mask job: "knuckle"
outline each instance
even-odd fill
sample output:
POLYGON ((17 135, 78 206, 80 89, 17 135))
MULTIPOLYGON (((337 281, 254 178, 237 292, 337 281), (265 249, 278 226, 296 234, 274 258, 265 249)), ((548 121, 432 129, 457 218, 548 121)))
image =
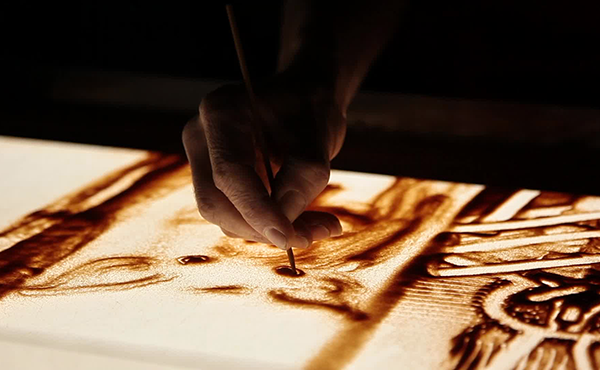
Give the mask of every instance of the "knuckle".
POLYGON ((239 211, 247 222, 252 225, 258 225, 270 217, 269 209, 264 206, 270 201, 268 195, 266 197, 262 195, 249 193, 250 192, 236 191, 238 192, 233 192, 229 198, 239 211))
POLYGON ((240 204, 245 205, 241 207, 243 211, 243 217, 251 223, 257 223, 256 221, 263 219, 265 215, 263 211, 263 207, 256 203, 258 203, 247 198, 249 197, 241 197, 240 204))
POLYGON ((210 97, 211 96, 208 96, 203 99, 202 100, 199 107, 199 115, 203 124, 206 124, 206 122, 210 122, 210 118, 214 113, 215 109, 215 104, 210 97))
POLYGON ((182 131, 181 135, 182 141, 186 146, 191 144, 195 142, 197 137, 201 132, 197 116, 195 118, 187 122, 182 131))
POLYGON ((219 110, 217 109, 223 108, 224 104, 227 100, 226 99, 225 88, 221 87, 208 93, 201 101, 200 106, 200 112, 204 112, 208 113, 214 110, 219 110))
POLYGON ((213 168, 213 179, 215 186, 229 198, 233 201, 237 198, 253 197, 255 195, 248 191, 253 176, 257 176, 253 167, 245 164, 237 163, 220 159, 215 161, 213 168))
POLYGON ((330 170, 329 166, 323 163, 303 163, 299 165, 299 169, 298 173, 307 184, 312 187, 320 188, 324 188, 327 184, 329 180, 330 176, 330 170))
POLYGON ((191 122, 193 121, 188 121, 184 127, 181 134, 182 142, 185 144, 189 139, 192 133, 191 132, 192 128, 191 127, 191 122))
POLYGON ((202 124, 206 126, 211 124, 214 120, 217 115, 222 115, 224 111, 227 111, 227 107, 222 96, 214 94, 216 92, 212 92, 202 99, 199 108, 199 114, 202 124))
POLYGON ((233 85, 225 85, 207 94, 202 100, 199 107, 199 113, 202 120, 203 124, 210 124, 213 120, 211 119, 217 116, 221 117, 223 116, 228 117, 238 112, 241 104, 241 96, 239 86, 233 85))
POLYGON ((215 164, 212 172, 213 176, 213 180, 216 187, 221 191, 226 194, 231 193, 232 187, 232 183, 231 178, 232 174, 235 169, 230 165, 223 163, 215 164))

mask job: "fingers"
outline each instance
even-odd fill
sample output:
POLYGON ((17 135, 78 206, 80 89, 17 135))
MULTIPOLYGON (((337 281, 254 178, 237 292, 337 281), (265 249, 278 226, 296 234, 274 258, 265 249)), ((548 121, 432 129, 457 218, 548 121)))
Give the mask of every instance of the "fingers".
POLYGON ((310 211, 306 211, 294 222, 294 226, 301 221, 311 234, 311 237, 313 241, 321 240, 330 237, 341 236, 343 231, 340 222, 335 215, 326 212, 310 211))
POLYGON ((338 111, 310 104, 305 108, 307 115, 288 115, 282 125, 291 132, 289 136, 291 140, 282 166, 275 179, 274 194, 284 213, 289 220, 294 221, 305 209, 325 188, 329 180, 330 170, 330 159, 336 155, 343 141, 345 123, 345 119, 338 111))
POLYGON ((250 240, 261 241, 265 241, 265 238, 254 230, 243 218, 237 210, 225 196, 225 195, 216 188, 212 179, 212 172, 204 135, 202 128, 197 118, 188 122, 183 131, 182 137, 185 150, 192 169, 192 177, 199 211, 203 218, 212 223, 217 225, 238 237, 242 237, 250 240))
MULTIPOLYGON (((307 211, 300 215, 293 224, 296 233, 306 238, 309 242, 322 240, 330 237, 334 237, 342 235, 342 227, 339 221, 335 215, 325 212, 311 211, 307 211)), ((222 232, 226 235, 233 238, 241 238, 258 242, 268 243, 270 242, 260 235, 256 238, 243 237, 222 227, 221 228, 222 232)))
POLYGON ((239 238, 243 239, 247 241, 259 242, 260 243, 270 244, 270 241, 263 237, 258 234, 257 233, 258 237, 256 238, 248 237, 244 237, 234 233, 222 227, 221 226, 221 231, 227 236, 233 238, 239 238))
MULTIPOLYGON (((200 117, 187 123, 183 133, 183 143, 192 168, 192 175, 199 211, 206 220, 220 226, 226 235, 262 242, 269 242, 283 249, 308 247, 313 241, 341 234, 341 227, 334 215, 318 212, 302 212, 326 186, 329 178, 329 160, 340 149, 342 137, 332 141, 330 130, 319 125, 316 119, 306 123, 302 116, 294 116, 296 121, 283 126, 288 132, 287 138, 295 138, 285 151, 286 157, 276 177, 271 198, 255 167, 256 156, 250 112, 242 88, 229 86, 215 91, 204 98, 200 107, 200 117)), ((285 144, 291 140, 278 140, 285 144)))
MULTIPOLYGON (((271 243, 268 239, 259 233, 248 224, 238 211, 222 192, 218 190, 212 181, 212 171, 202 128, 197 118, 188 122, 183 132, 183 141, 186 152, 191 165, 196 198, 199 210, 204 219, 219 226, 224 234, 230 237, 244 239, 264 243, 271 243)), ((306 239, 307 243, 299 245, 294 247, 307 247, 313 241, 324 239, 328 237, 341 235, 342 228, 338 219, 333 215, 325 212, 307 211, 297 218, 293 225, 295 232, 306 239)))
MULTIPOLYGON (((342 235, 342 227, 336 216, 325 212, 311 211, 306 211, 292 224, 297 234, 304 236, 310 242, 338 236, 342 235)), ((243 237, 222 227, 221 228, 222 232, 226 235, 233 238, 242 238, 253 241, 265 243, 269 243, 269 241, 262 237, 254 238, 243 237)))
MULTIPOLYGON (((219 90, 203 100, 200 109, 200 121, 205 133, 208 152, 214 185, 231 203, 250 227, 265 237, 272 243, 284 250, 294 247, 306 248, 311 242, 304 236, 297 235, 289 220, 281 211, 278 204, 270 197, 262 181, 255 170, 255 151, 252 139, 252 131, 249 124, 249 112, 244 106, 232 106, 232 102, 244 100, 233 98, 236 92, 219 90)), ((231 231, 236 231, 225 227, 231 231)))
POLYGON ((274 188, 274 195, 283 213, 290 221, 294 221, 305 209, 324 189, 329 181, 330 171, 329 158, 324 138, 319 135, 319 130, 309 130, 297 133, 295 143, 290 149, 275 179, 274 188))
POLYGON ((244 165, 229 163, 219 163, 217 172, 213 171, 214 180, 217 188, 223 192, 239 212, 245 221, 255 230, 264 236, 274 244, 285 250, 293 247, 306 248, 309 244, 309 240, 305 237, 296 234, 290 222, 281 212, 277 204, 269 195, 260 179, 253 168, 244 165))

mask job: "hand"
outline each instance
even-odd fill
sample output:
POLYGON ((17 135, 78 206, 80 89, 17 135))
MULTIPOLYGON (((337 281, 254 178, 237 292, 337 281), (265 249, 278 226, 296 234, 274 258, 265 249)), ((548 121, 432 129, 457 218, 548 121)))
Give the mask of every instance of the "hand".
POLYGON ((271 198, 267 189, 268 184, 261 159, 253 141, 252 111, 243 85, 231 85, 220 88, 209 94, 203 99, 199 109, 199 116, 189 122, 183 130, 183 143, 191 166, 197 204, 203 218, 219 226, 225 235, 266 243, 271 243, 285 250, 289 248, 307 248, 313 241, 339 235, 343 232, 339 221, 334 215, 322 212, 305 211, 306 207, 318 196, 328 183, 330 171, 330 161, 340 150, 345 135, 346 123, 345 116, 324 93, 312 93, 296 84, 272 81, 257 89, 257 110, 260 116, 258 120, 269 152, 275 175, 271 198))

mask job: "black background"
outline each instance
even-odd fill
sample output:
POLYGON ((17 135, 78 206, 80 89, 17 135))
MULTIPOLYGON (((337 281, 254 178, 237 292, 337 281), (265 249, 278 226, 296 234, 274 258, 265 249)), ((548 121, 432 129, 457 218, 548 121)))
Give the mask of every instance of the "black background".
MULTIPOLYGON (((600 3, 596 1, 504 1, 460 1, 454 2, 412 1, 395 36, 373 67, 363 86, 365 89, 459 97, 498 99, 570 105, 599 107, 598 83, 600 79, 600 3)), ((239 72, 223 2, 185 1, 163 2, 126 1, 120 2, 83 1, 73 3, 55 2, 21 2, 5 13, 7 31, 3 51, 9 66, 5 77, 12 80, 10 85, 26 96, 44 88, 42 78, 46 68, 82 67, 194 78, 239 79, 239 72)), ((249 63, 254 75, 265 76, 274 71, 279 41, 281 1, 234 3, 249 63)))
MULTIPOLYGON (((195 113, 195 107, 138 106, 122 101, 118 104, 87 104, 80 101, 56 100, 53 94, 63 75, 72 70, 86 70, 89 75, 98 72, 117 72, 125 80, 132 76, 154 76, 193 81, 212 80, 240 80, 240 75, 223 2, 187 1, 156 2, 136 1, 83 1, 79 2, 20 2, 3 6, 2 82, 5 93, 1 134, 172 151, 181 151, 179 133, 184 122, 195 113)), ((514 102, 543 107, 548 106, 597 110, 600 106, 598 83, 600 79, 600 1, 534 1, 498 0, 494 1, 413 1, 395 36, 372 68, 363 85, 363 90, 475 101, 514 102)), ((347 144, 337 163, 338 168, 453 180, 576 191, 599 192, 596 180, 598 149, 556 137, 551 146, 533 141, 517 144, 482 135, 468 140, 451 133, 445 136, 402 132, 396 135, 362 128, 359 133, 349 130, 347 144)), ((234 3, 252 75, 258 78, 270 75, 275 69, 279 38, 281 3, 276 1, 234 3)), ((532 119, 530 124, 543 132, 545 123, 532 119)), ((592 119, 597 126, 599 114, 592 119)))

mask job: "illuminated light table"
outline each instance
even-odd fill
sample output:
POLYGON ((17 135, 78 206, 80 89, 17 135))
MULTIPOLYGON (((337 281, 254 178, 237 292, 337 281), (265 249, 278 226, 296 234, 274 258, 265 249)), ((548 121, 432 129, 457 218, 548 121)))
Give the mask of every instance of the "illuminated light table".
POLYGON ((190 368, 322 369, 335 368, 479 369, 569 368, 588 369, 600 367, 600 253, 600 198, 527 190, 503 190, 474 185, 334 171, 329 186, 310 208, 336 213, 346 230, 342 236, 315 243, 309 250, 296 252, 297 265, 306 275, 292 278, 275 273, 275 268, 286 264, 286 254, 274 247, 227 238, 214 226, 201 219, 194 203, 189 168, 182 157, 142 151, 0 137, 0 368, 88 368, 167 369, 190 368))

